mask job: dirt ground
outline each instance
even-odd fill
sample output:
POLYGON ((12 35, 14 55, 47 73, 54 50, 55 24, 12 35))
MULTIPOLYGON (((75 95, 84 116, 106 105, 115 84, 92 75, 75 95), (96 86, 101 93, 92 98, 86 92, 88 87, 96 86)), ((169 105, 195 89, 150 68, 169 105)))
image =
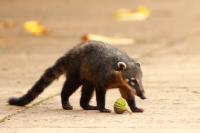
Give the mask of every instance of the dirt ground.
MULTIPOLYGON (((128 0, 124 1, 118 0, 103 0, 99 1, 95 0, 60 0, 54 1, 42 0, 16 0, 8 1, 0 1, 0 20, 11 20, 15 22, 17 26, 10 28, 0 28, 0 115, 0 133, 14 132, 18 133, 29 132, 77 132, 100 132, 104 131, 113 132, 147 132, 151 133, 160 132, 200 132, 200 89, 199 91, 200 84, 199 80, 200 72, 199 68, 200 64, 200 37, 200 12, 199 7, 200 1, 196 0, 179 0, 175 1, 169 0, 128 0), (84 33, 93 33, 111 36, 116 35, 133 38, 136 40, 136 44, 126 45, 114 45, 127 53, 141 62, 144 75, 143 82, 148 99, 144 100, 136 99, 138 106, 144 108, 144 113, 138 113, 117 115, 113 112, 109 114, 100 113, 97 111, 84 111, 79 107, 80 89, 73 95, 70 100, 75 109, 71 111, 66 111, 62 110, 59 94, 64 80, 64 76, 55 82, 37 99, 31 104, 26 107, 18 107, 6 105, 8 98, 12 96, 20 96, 26 92, 33 84, 47 67, 53 64, 55 60, 79 42, 81 37, 84 33), (135 8, 140 5, 147 6, 152 12, 149 19, 143 22, 120 22, 113 20, 112 16, 115 11, 120 8, 135 8), (23 22, 31 19, 39 20, 46 26, 51 29, 50 35, 42 37, 34 37, 24 32, 21 26, 23 22)), ((113 103, 120 96, 118 90, 110 90, 107 95, 106 106, 113 110, 113 103)), ((91 102, 96 105, 95 96, 91 102)))

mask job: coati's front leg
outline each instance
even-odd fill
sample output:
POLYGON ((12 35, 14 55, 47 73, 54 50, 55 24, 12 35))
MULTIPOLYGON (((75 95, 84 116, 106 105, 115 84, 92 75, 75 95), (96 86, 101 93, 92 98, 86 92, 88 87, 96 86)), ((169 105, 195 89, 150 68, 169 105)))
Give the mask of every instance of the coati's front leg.
POLYGON ((70 110, 74 109, 73 108, 70 104, 69 102, 69 98, 76 90, 80 85, 81 84, 79 80, 76 78, 68 78, 65 82, 61 93, 61 97, 62 105, 63 109, 70 110))
POLYGON ((92 84, 88 83, 84 83, 82 87, 82 89, 80 101, 80 106, 85 110, 97 110, 98 109, 97 106, 95 106, 89 105, 89 103, 93 95, 94 90, 94 86, 92 84))
POLYGON ((110 110, 105 108, 105 102, 106 88, 103 86, 100 85, 96 86, 96 94, 97 106, 100 112, 110 113, 112 111, 110 110))
POLYGON ((127 102, 132 112, 143 112, 144 110, 140 108, 139 109, 136 105, 134 93, 130 90, 125 87, 120 87, 122 88, 119 88, 121 94, 124 99, 126 99, 127 102))
POLYGON ((127 102, 132 112, 142 112, 145 111, 141 108, 136 107, 135 97, 134 96, 130 99, 126 99, 127 102))

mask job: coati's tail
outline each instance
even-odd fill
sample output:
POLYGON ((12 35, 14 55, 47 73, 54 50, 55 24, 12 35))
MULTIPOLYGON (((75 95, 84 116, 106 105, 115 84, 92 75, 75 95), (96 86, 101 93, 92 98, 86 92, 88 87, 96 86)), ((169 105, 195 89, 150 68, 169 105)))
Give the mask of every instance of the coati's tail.
POLYGON ((61 58, 57 60, 57 61, 52 67, 48 68, 40 78, 34 85, 26 94, 19 98, 10 98, 8 102, 11 105, 23 106, 26 105, 35 99, 38 95, 42 93, 44 89, 48 86, 56 79, 62 74, 65 72, 65 57, 61 57, 61 58))

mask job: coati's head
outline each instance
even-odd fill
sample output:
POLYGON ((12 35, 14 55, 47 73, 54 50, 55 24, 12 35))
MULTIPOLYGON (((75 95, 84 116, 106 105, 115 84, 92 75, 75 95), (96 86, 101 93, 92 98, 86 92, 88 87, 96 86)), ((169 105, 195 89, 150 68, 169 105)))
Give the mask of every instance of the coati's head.
POLYGON ((146 99, 145 93, 142 83, 142 76, 143 76, 140 64, 134 61, 131 61, 127 63, 123 62, 118 62, 117 64, 118 70, 122 72, 123 79, 127 82, 130 87, 131 85, 131 88, 135 89, 136 95, 142 99, 146 99))

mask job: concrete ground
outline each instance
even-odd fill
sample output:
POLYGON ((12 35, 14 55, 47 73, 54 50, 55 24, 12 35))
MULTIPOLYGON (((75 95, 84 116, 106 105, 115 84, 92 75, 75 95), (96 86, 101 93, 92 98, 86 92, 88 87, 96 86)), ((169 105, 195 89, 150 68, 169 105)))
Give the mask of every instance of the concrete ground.
MULTIPOLYGON (((70 0, 59 0, 55 1, 41 0, 14 0, 10 1, 0 1, 0 20, 11 20, 15 22, 16 26, 9 28, 0 28, 0 115, 0 132, 14 132, 18 133, 29 132, 77 132, 100 132, 104 131, 115 132, 166 132, 200 132, 200 89, 199 91, 200 84, 199 80, 200 72, 199 68, 200 64, 200 37, 200 12, 199 7, 200 1, 196 0, 179 0, 175 1, 169 0, 128 0, 124 1, 118 0, 104 0, 100 1, 94 0, 78 0, 74 1, 70 0), (47 67, 53 64, 55 60, 79 42, 81 37, 84 33, 93 33, 111 36, 116 35, 133 38, 136 40, 136 44, 126 45, 114 45, 124 51, 141 62, 144 75, 143 81, 148 99, 144 101, 136 98, 138 106, 144 108, 144 113, 138 113, 118 115, 114 113, 106 114, 95 111, 83 111, 79 105, 80 91, 77 91, 70 99, 75 109, 71 111, 62 110, 59 95, 64 79, 63 77, 56 81, 37 99, 31 104, 26 107, 18 107, 6 105, 8 98, 14 96, 20 96, 26 92, 40 76, 47 67), (115 11, 120 8, 134 8, 140 5, 148 6, 152 12, 149 19, 143 22, 120 22, 113 20, 112 16, 115 11), (50 35, 42 37, 34 37, 24 32, 21 26, 23 22, 32 19, 40 20, 43 24, 51 29, 50 35)), ((110 90, 107 95, 106 106, 113 110, 113 102, 120 96, 118 90, 110 90)), ((95 96, 91 102, 95 104, 95 96)))

